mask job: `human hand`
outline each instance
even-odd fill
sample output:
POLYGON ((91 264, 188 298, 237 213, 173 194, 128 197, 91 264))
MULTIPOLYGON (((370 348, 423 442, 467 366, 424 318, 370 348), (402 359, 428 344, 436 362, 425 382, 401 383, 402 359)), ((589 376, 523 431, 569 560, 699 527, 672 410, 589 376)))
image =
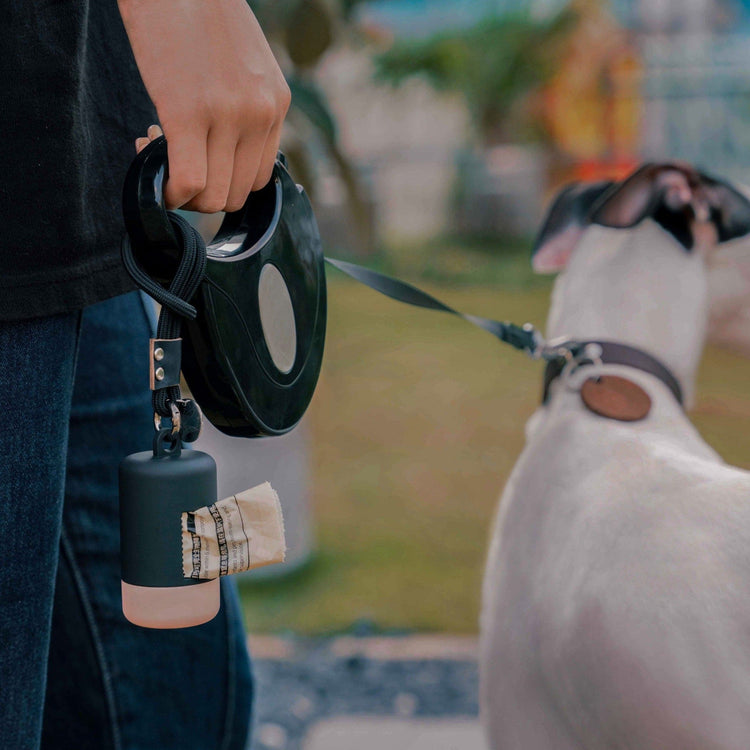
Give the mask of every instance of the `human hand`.
MULTIPOLYGON (((279 145, 281 127, 290 103, 290 91, 259 26, 245 0, 118 0, 120 11, 143 82, 155 106, 168 144, 169 178, 163 191, 167 208, 182 208, 209 213, 240 210, 251 190, 261 189, 270 179, 279 145)), ((138 138, 135 144, 139 151, 149 139, 138 138)), ((150 140, 162 132, 148 128, 150 140)))

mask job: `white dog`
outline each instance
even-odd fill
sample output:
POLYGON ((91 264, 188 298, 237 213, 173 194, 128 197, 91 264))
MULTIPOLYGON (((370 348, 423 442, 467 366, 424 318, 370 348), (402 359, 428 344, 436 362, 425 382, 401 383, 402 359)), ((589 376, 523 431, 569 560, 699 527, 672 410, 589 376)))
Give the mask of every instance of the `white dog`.
POLYGON ((619 342, 651 355, 657 362, 651 370, 599 361, 601 349, 591 346, 581 367, 573 360, 549 386, 548 399, 527 425, 527 444, 505 489, 493 534, 484 584, 480 660, 482 714, 491 747, 496 750, 637 749, 641 750, 750 749, 750 473, 727 465, 696 433, 677 398, 680 389, 689 405, 706 333, 709 308, 705 257, 719 243, 750 233, 750 204, 738 191, 680 164, 647 166, 623 182, 566 189, 553 206, 533 261, 538 271, 564 271, 556 281, 547 332, 549 337, 619 342), (629 397, 605 404, 615 419, 592 412, 582 401, 582 383, 603 375, 620 375, 651 399, 650 412, 640 421, 619 421, 629 397))

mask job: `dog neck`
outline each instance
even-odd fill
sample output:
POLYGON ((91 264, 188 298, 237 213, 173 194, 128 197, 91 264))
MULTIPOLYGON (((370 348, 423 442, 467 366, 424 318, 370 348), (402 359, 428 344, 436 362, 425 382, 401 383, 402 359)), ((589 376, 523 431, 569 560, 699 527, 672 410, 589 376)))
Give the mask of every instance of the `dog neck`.
POLYGON ((706 277, 702 257, 698 251, 688 252, 677 243, 672 236, 653 221, 647 220, 628 230, 592 226, 587 230, 573 253, 567 268, 556 280, 547 330, 548 338, 566 337, 572 339, 614 341, 640 349, 661 361, 678 379, 688 405, 692 402, 695 377, 706 335, 707 305, 706 277))
POLYGON ((551 387, 554 381, 564 373, 567 368, 577 369, 591 367, 595 365, 615 365, 631 368, 652 375, 663 383, 669 390, 676 401, 682 406, 684 405, 682 390, 678 380, 664 364, 644 351, 616 342, 577 342, 579 352, 570 360, 563 358, 548 361, 545 369, 543 395, 542 400, 544 404, 549 400, 551 387))

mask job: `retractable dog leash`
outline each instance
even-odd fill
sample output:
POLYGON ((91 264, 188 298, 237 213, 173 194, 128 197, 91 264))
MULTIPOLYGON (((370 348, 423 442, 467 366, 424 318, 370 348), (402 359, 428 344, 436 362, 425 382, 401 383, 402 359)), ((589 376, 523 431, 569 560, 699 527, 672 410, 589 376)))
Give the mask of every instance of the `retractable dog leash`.
MULTIPOLYGON (((216 236, 208 245, 185 219, 164 209, 162 190, 168 175, 166 139, 159 137, 142 150, 133 163, 124 182, 123 205, 127 233, 122 242, 123 262, 137 285, 162 305, 156 336, 150 343, 150 369, 155 431, 152 450, 128 456, 120 466, 123 608, 130 621, 153 627, 180 627, 206 621, 218 612, 218 577, 280 558, 272 542, 282 533, 276 494, 251 491, 217 503, 216 465, 205 452, 181 449, 198 438, 202 413, 221 431, 232 436, 251 437, 279 435, 291 430, 305 413, 315 389, 322 364, 326 326, 325 262, 374 290, 405 304, 456 315, 530 356, 548 362, 545 391, 567 363, 630 362, 635 351, 636 366, 661 376, 681 399, 676 381, 658 361, 642 352, 607 342, 546 341, 530 323, 522 326, 462 313, 411 285, 352 263, 324 257, 315 217, 304 190, 294 182, 281 155, 267 187, 250 195, 242 210, 227 214, 216 236), (261 546, 265 556, 253 557, 259 536, 246 528, 250 514, 271 529, 261 546), (180 391, 180 372, 201 409, 180 391)), ((603 396, 593 387, 592 404, 601 406, 603 396)))

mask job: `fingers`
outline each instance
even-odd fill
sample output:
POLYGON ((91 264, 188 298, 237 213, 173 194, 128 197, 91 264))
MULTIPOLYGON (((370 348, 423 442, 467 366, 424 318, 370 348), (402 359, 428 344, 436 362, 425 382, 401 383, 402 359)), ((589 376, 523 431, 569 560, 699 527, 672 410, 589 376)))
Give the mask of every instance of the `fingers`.
MULTIPOLYGON (((208 131, 206 173, 204 188, 184 204, 183 208, 208 213, 214 213, 224 210, 232 181, 237 137, 233 129, 217 126, 208 131)), ((170 182, 172 179, 171 172, 172 158, 170 147, 170 182)))
POLYGON ((280 142, 281 130, 281 123, 279 123, 271 132, 266 142, 260 162, 251 189, 253 191, 261 189, 267 185, 271 178, 280 142))
POLYGON ((175 131, 165 130, 168 143, 169 177, 164 187, 164 196, 166 207, 172 209, 183 207, 207 188, 207 133, 199 128, 191 127, 175 131))
POLYGON ((246 201, 250 192, 259 190, 266 186, 271 179, 279 147, 281 131, 281 122, 272 128, 268 137, 260 150, 255 142, 248 140, 243 141, 238 145, 235 155, 232 178, 232 182, 225 207, 225 211, 235 211, 240 210, 246 201))
MULTIPOLYGON (((289 87, 256 18, 245 0, 226 0, 210 2, 119 2, 122 18, 140 74, 156 110, 169 146, 169 177, 164 188, 165 203, 170 207, 189 207, 204 211, 239 207, 253 187, 260 188, 270 179, 280 129, 290 103, 289 87), (223 129, 234 129, 233 140, 223 129), (154 45, 154 39, 161 39, 164 44, 154 45)), ((135 148, 142 149, 147 143, 139 139, 135 148)))
POLYGON ((147 137, 140 137, 135 140, 136 152, 140 153, 145 146, 159 136, 163 135, 163 132, 160 126, 156 124, 152 124, 147 130, 147 137))
POLYGON ((246 201, 255 181, 259 169, 262 153, 255 142, 246 138, 238 144, 235 152, 233 165, 231 185, 227 197, 225 210, 230 212, 240 210, 246 201))
MULTIPOLYGON (((262 189, 271 179, 281 137, 281 121, 273 123, 265 140, 256 132, 250 137, 238 139, 237 132, 227 127, 215 127, 210 130, 205 141, 185 133, 173 133, 169 142, 170 175, 164 189, 166 208, 183 208, 207 213, 241 210, 250 192, 262 189)), ((147 137, 137 137, 135 144, 137 153, 164 132, 157 124, 148 128, 147 137)))

